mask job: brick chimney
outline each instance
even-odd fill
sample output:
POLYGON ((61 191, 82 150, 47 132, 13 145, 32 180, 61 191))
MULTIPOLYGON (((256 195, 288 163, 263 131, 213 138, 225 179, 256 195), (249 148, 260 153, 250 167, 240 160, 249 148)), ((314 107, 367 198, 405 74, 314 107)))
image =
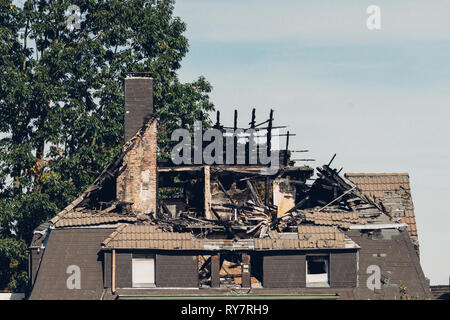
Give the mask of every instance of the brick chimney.
POLYGON ((131 138, 145 125, 145 127, 141 134, 128 148, 130 148, 125 155, 122 162, 116 182, 116 192, 117 200, 125 202, 132 203, 132 210, 135 214, 140 215, 153 214, 156 218, 157 209, 157 120, 151 117, 153 109, 153 97, 152 78, 134 77, 125 79, 125 140, 127 141, 131 138))
POLYGON ((148 77, 129 77, 125 79, 125 111, 124 134, 125 142, 132 138, 150 117, 153 113, 153 79, 148 77))

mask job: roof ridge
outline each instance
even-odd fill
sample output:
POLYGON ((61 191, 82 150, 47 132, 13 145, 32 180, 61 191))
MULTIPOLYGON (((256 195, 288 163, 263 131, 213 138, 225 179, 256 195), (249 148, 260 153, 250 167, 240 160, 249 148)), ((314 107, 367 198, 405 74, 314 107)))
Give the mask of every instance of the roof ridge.
POLYGON ((381 173, 346 173, 343 175, 352 177, 363 176, 409 176, 409 173, 403 172, 405 173, 388 173, 385 172, 381 173))

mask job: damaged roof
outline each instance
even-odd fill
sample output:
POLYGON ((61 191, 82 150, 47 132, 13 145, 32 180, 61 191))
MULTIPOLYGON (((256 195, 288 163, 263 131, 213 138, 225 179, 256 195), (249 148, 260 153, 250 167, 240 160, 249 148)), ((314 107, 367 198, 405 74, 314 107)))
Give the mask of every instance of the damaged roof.
POLYGON ((54 225, 56 225, 61 219, 65 218, 70 219, 68 215, 78 207, 84 203, 89 203, 90 198, 98 191, 101 190, 105 183, 115 179, 120 169, 120 166, 125 156, 134 148, 136 144, 140 142, 142 136, 151 125, 153 121, 156 121, 156 117, 152 116, 131 139, 124 144, 121 150, 112 161, 100 174, 88 188, 78 197, 74 200, 53 218, 48 221, 54 225))
MULTIPOLYGON (((412 231, 416 230, 411 203, 402 215, 399 208, 386 206, 386 200, 377 198, 384 189, 393 200, 393 193, 400 189, 409 192, 409 179, 407 174, 349 174, 345 175, 350 181, 343 179, 337 170, 328 165, 318 168, 319 176, 301 198, 293 196, 289 206, 284 213, 277 212, 276 206, 264 203, 257 193, 257 185, 251 180, 260 177, 260 168, 249 166, 211 166, 211 194, 216 198, 211 202, 211 217, 205 219, 201 214, 188 210, 178 217, 171 216, 168 207, 161 200, 163 211, 160 217, 153 217, 149 214, 135 214, 130 208, 131 203, 119 202, 114 191, 108 184, 116 186, 116 180, 127 160, 126 155, 132 151, 145 139, 147 130, 155 130, 153 117, 123 146, 121 151, 105 169, 89 188, 50 221, 54 228, 107 227, 117 228, 103 243, 104 248, 206 249, 216 247, 233 250, 242 247, 259 250, 302 249, 344 248, 355 246, 342 233, 353 225, 359 225, 379 223, 398 223, 391 217, 401 217, 412 231), (217 240, 207 239, 202 230, 207 229, 246 234, 233 241, 225 239, 217 240), (224 186, 219 178, 230 175, 240 181, 241 185, 224 186), (112 195, 109 201, 103 202, 99 194, 106 189, 112 195), (282 238, 293 229, 298 233, 296 238, 282 238), (224 215, 233 211, 234 218, 230 220, 224 215), (244 195, 242 187, 248 189, 248 194, 244 195), (240 196, 239 200, 232 197, 236 195, 240 196), (383 200, 384 207, 377 201, 383 200), (274 231, 279 233, 280 237, 275 236, 274 231)), ((288 165, 281 168, 278 174, 271 178, 288 176, 287 181, 309 187, 304 183, 312 175, 313 169, 307 166, 297 167, 288 165)), ((180 171, 184 166, 168 167, 158 167, 160 174, 169 174, 180 171)), ((205 170, 204 166, 198 166, 194 173, 189 165, 186 169, 193 175, 202 175, 205 170)), ((133 158, 133 161, 145 161, 133 158)))
POLYGON ((267 250, 312 249, 353 249, 359 247, 341 231, 337 228, 320 226, 299 226, 297 233, 292 234, 276 233, 277 232, 269 233, 270 239, 255 239, 255 248, 259 250, 267 250))
POLYGON ((311 249, 354 249, 359 247, 350 238, 346 237, 344 233, 337 228, 320 226, 298 226, 298 232, 286 233, 280 233, 273 231, 269 232, 269 237, 262 239, 198 239, 191 233, 165 232, 156 226, 152 225, 132 225, 122 224, 102 242, 102 247, 113 249, 150 249, 173 250, 288 250, 311 249))
POLYGON ((348 229, 351 224, 364 224, 366 223, 365 219, 361 218, 357 212, 340 212, 336 213, 322 212, 306 212, 304 217, 307 222, 310 222, 316 225, 333 226, 338 226, 344 229, 348 229))
POLYGON ((375 198, 383 199, 387 193, 398 193, 403 190, 409 192, 410 192, 409 175, 408 173, 346 173, 345 177, 350 180, 354 183, 364 192, 368 195, 375 198))
POLYGON ((137 217, 133 215, 128 215, 116 213, 107 212, 89 211, 70 211, 58 219, 55 224, 55 227, 76 227, 97 225, 110 224, 114 224, 120 222, 137 222, 137 217))
POLYGON ((122 224, 110 235, 102 242, 103 247, 116 249, 120 248, 135 249, 158 249, 183 250, 202 249, 202 245, 201 241, 194 238, 191 233, 164 232, 156 226, 150 225, 130 225, 122 224))
POLYGON ((345 177, 354 183, 367 195, 375 199, 381 200, 383 204, 388 210, 391 216, 396 218, 400 218, 400 222, 405 223, 408 225, 407 231, 412 238, 418 244, 417 238, 418 236, 413 204, 411 194, 410 182, 408 173, 346 173, 345 177))

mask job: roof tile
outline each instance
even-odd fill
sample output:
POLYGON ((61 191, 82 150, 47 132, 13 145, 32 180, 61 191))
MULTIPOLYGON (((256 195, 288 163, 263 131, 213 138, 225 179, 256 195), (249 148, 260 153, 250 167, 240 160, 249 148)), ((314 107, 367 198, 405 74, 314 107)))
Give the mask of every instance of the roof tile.
POLYGON ((401 195, 403 199, 402 203, 405 208, 407 208, 404 212, 392 210, 395 212, 392 216, 406 217, 400 220, 408 225, 408 231, 411 236, 417 237, 417 229, 414 212, 413 208, 413 204, 410 193, 409 173, 346 173, 345 177, 357 185, 359 189, 371 197, 375 197, 387 203, 386 199, 394 195, 401 195), (409 221, 404 219, 409 218, 409 221))

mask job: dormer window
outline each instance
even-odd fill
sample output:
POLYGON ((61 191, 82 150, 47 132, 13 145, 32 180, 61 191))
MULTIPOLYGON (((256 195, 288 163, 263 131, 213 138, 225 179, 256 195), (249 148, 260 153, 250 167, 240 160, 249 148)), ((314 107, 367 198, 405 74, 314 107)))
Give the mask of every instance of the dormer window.
POLYGON ((151 287, 155 287, 155 259, 154 255, 133 254, 132 263, 132 286, 140 288, 151 287))
POLYGON ((308 255, 306 258, 306 287, 329 287, 329 255, 308 255))

